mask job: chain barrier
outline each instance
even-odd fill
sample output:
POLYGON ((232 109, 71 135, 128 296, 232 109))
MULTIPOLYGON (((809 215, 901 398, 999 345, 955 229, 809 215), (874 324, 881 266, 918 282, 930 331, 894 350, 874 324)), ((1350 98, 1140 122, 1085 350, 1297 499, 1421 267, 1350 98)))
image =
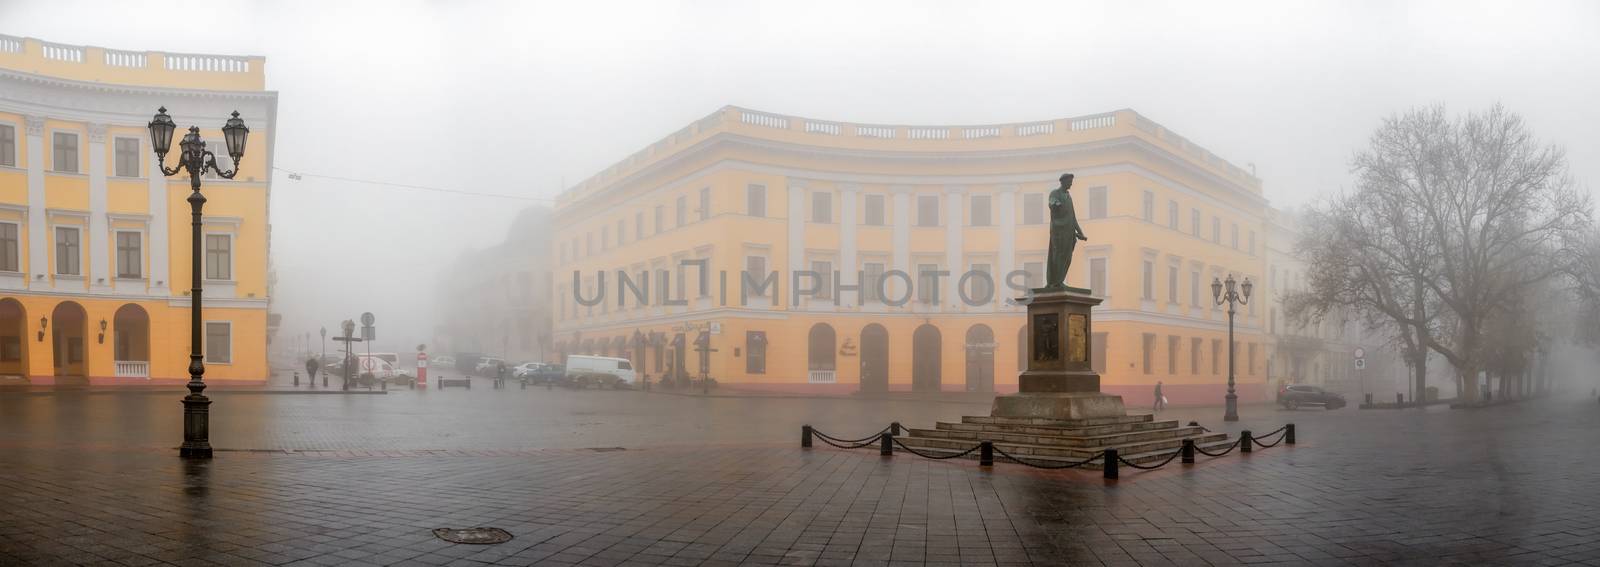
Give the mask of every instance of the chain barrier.
POLYGON ((891 436, 891 441, 902 449, 920 457, 937 460, 942 460, 963 457, 981 449, 982 445, 981 443, 960 453, 946 455, 940 456, 923 453, 905 445, 897 438, 891 436))
POLYGON ((1080 467, 1106 455, 1104 451, 1095 454, 1081 461, 1069 463, 1050 465, 1040 464, 1026 461, 1015 456, 1011 455, 998 447, 994 447, 994 451, 1001 456, 1011 461, 1030 467, 1044 469, 1063 469, 1080 467))
MULTIPOLYGON (((896 421, 874 435, 854 440, 842 439, 824 434, 808 426, 803 426, 803 447, 810 447, 810 439, 814 437, 833 447, 843 449, 855 449, 880 445, 885 456, 891 455, 890 447, 894 446, 919 457, 936 460, 944 460, 964 457, 982 451, 982 466, 992 465, 991 451, 1004 459, 1029 467, 1043 469, 1064 469, 1081 467, 1090 464, 1098 459, 1102 460, 1102 468, 1108 469, 1107 478, 1115 478, 1115 467, 1119 464, 1142 470, 1154 470, 1165 466, 1184 454, 1185 450, 1181 448, 1169 454, 1158 463, 1147 465, 1137 464, 1124 458, 1111 449, 1101 451, 1080 461, 1051 464, 1031 462, 1008 453, 991 442, 985 441, 961 452, 942 455, 926 453, 908 446, 899 439, 898 435, 904 428, 896 421)), ((1274 447, 1286 441, 1294 445, 1294 424, 1288 424, 1264 435, 1250 435, 1250 441, 1254 448, 1264 449, 1274 447), (1260 439, 1277 435, 1277 439, 1270 443, 1263 443, 1260 439)), ((1214 458, 1222 457, 1240 449, 1246 441, 1247 430, 1235 441, 1219 452, 1208 451, 1196 443, 1186 442, 1195 452, 1214 458)), ((1192 463, 1192 458, 1185 457, 1185 464, 1192 463)))
POLYGON ((1181 454, 1181 450, 1172 453, 1164 460, 1158 464, 1152 465, 1140 465, 1124 459, 1119 455, 1117 458, 1120 463, 1137 469, 1146 470, 1153 470, 1162 467, 1169 463, 1181 454))

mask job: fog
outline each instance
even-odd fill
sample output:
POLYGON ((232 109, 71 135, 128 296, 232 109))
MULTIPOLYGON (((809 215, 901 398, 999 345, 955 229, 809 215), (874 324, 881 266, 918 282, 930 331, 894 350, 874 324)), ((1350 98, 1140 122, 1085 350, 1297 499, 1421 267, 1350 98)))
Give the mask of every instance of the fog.
POLYGON ((516 214, 699 117, 728 104, 792 115, 872 123, 955 124, 1027 121, 1133 108, 1257 175, 1274 207, 1293 207, 1352 184, 1348 161, 1384 116, 1421 104, 1473 110, 1499 102, 1522 114, 1545 141, 1565 147, 1577 185, 1587 192, 1600 176, 1600 75, 1592 67, 1600 53, 1600 5, 1585 2, 1493 3, 1427 2, 1173 3, 777 2, 94 2, 0 2, 0 32, 132 50, 265 55, 268 88, 281 93, 272 205, 272 263, 278 278, 273 308, 284 315, 279 336, 286 339, 372 310, 386 349, 427 341, 439 274, 465 251, 495 245, 516 214))

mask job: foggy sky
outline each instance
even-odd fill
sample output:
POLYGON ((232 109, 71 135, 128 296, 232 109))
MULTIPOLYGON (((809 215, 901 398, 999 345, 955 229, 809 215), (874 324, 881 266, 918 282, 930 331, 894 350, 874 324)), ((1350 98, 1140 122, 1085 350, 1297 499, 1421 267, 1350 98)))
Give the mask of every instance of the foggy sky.
MULTIPOLYGON (((276 163, 281 169, 543 199, 726 104, 794 115, 867 123, 960 124, 1029 121, 1132 108, 1243 168, 1253 163, 1274 206, 1296 206, 1350 185, 1347 162, 1384 115, 1440 101, 1459 113, 1501 102, 1525 116, 1544 141, 1565 146, 1579 186, 1593 190, 1600 179, 1600 33, 1600 4, 1576 2, 1119 3, 875 2, 367 2, 108 2, 0 0, 0 33, 119 49, 265 55, 268 88, 280 92, 276 163)), ((284 314, 282 339, 373 310, 378 316, 381 351, 426 341, 433 320, 429 301, 439 271, 463 250, 497 244, 517 210, 539 201, 457 196, 310 178, 295 182, 280 171, 274 175, 272 260, 279 276, 274 309, 284 314)))

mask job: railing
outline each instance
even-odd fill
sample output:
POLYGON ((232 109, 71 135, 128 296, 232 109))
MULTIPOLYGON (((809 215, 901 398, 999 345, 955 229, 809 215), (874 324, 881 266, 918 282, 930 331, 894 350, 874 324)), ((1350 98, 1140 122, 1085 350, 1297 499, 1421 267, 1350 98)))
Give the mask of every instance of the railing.
POLYGON ((1054 132, 1054 121, 1046 122, 1017 125, 1016 130, 1016 136, 1028 136, 1050 134, 1054 132))
POLYGON ((1070 122, 1070 130, 1077 131, 1092 129, 1111 127, 1116 124, 1116 118, 1115 114, 1106 114, 1098 116, 1075 119, 1070 122))
POLYGON ((809 383, 836 383, 836 370, 809 370, 809 383))
POLYGON ((138 52, 107 49, 104 52, 104 61, 107 66, 134 68, 143 68, 147 66, 148 58, 145 52, 138 52))
POLYGON ((23 51, 23 39, 19 37, 6 35, 0 35, 0 52, 13 53, 19 53, 23 51))
POLYGON ((121 378, 149 378, 149 361, 115 361, 115 376, 121 378))
POLYGON ((896 130, 894 127, 882 126, 872 126, 858 125, 856 128, 857 135, 863 137, 868 137, 888 139, 892 139, 896 137, 896 130))
POLYGON ((40 42, 43 56, 48 59, 79 63, 84 62, 85 55, 85 51, 83 47, 45 42, 40 42))
POLYGON ((963 129, 963 138, 970 139, 996 137, 1000 137, 1000 128, 997 126, 989 126, 987 127, 971 127, 963 129))
POLYGON ((789 126, 789 120, 785 117, 750 111, 741 111, 741 122, 749 124, 780 129, 787 129, 789 126))
POLYGON ((841 131, 840 125, 835 123, 822 122, 807 120, 805 123, 805 131, 809 133, 818 133, 830 135, 839 135, 841 131))
POLYGON ((244 57, 196 54, 169 54, 164 55, 165 69, 176 71, 194 71, 246 73, 250 72, 249 59, 244 57))
POLYGON ((938 127, 911 127, 908 132, 909 139, 947 139, 949 136, 949 129, 938 127))

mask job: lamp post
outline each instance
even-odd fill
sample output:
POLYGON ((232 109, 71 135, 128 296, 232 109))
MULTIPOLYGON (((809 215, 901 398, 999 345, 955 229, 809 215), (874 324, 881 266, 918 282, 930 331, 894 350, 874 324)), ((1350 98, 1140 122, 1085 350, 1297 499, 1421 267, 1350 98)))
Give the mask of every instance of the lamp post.
POLYGON ((187 200, 192 210, 192 235, 191 346, 188 389, 190 393, 184 397, 184 440, 180 450, 180 457, 210 458, 213 452, 208 439, 210 400, 202 393, 205 388, 203 381, 202 324, 202 209, 206 199, 200 191, 202 174, 211 171, 226 179, 233 179, 244 153, 249 130, 235 110, 222 128, 229 156, 236 169, 224 171, 217 165, 214 154, 208 151, 197 127, 191 126, 180 142, 181 152, 177 167, 169 169, 163 163, 170 146, 176 125, 162 106, 148 125, 152 143, 160 171, 168 177, 187 171, 192 191, 187 200))
POLYGON ((1235 392, 1235 365, 1234 324, 1236 305, 1248 303, 1253 287, 1248 277, 1236 287, 1236 281, 1230 273, 1225 281, 1215 279, 1211 286, 1216 304, 1221 306, 1225 301, 1228 306, 1228 388, 1225 400, 1225 410, 1224 421, 1238 421, 1237 406, 1237 396, 1235 392))

